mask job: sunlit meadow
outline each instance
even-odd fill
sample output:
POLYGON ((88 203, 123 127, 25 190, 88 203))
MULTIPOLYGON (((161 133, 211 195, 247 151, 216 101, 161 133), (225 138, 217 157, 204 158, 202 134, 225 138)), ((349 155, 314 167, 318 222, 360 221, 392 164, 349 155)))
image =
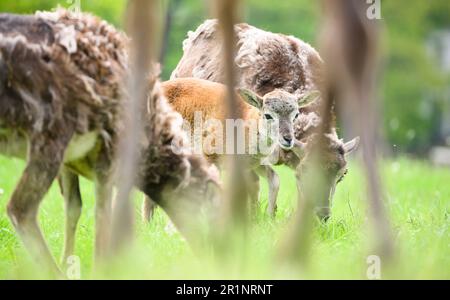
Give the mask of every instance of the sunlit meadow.
MULTIPOLYGON (((339 184, 333 206, 332 217, 326 224, 316 221, 313 233, 313 244, 308 265, 302 268, 280 265, 277 256, 280 250, 278 242, 284 235, 290 217, 295 209, 295 181, 291 171, 283 167, 278 169, 281 176, 281 185, 278 213, 274 221, 265 214, 267 203, 267 187, 263 183, 260 211, 248 235, 246 249, 239 249, 232 260, 222 261, 207 251, 195 254, 179 234, 167 229, 168 218, 161 210, 157 210, 155 217, 149 225, 140 220, 141 194, 135 196, 136 230, 136 240, 124 256, 108 267, 107 271, 95 271, 93 267, 94 198, 92 183, 82 179, 83 212, 78 228, 75 253, 81 260, 81 279, 99 278, 142 279, 204 279, 222 278, 239 279, 312 278, 367 279, 367 256, 374 254, 370 226, 361 171, 358 163, 352 162, 348 176, 339 184)), ((431 278, 450 279, 450 223, 449 219, 450 199, 450 169, 434 167, 425 162, 404 158, 386 161, 381 165, 385 188, 385 198, 390 217, 396 253, 391 263, 381 261, 381 278, 393 278, 427 279, 431 278)), ((24 166, 22 161, 0 156, 0 278, 5 279, 45 278, 24 249, 8 219, 4 209, 24 166)), ((44 200, 40 210, 39 220, 53 255, 59 260, 63 247, 64 223, 64 204, 58 187, 55 183, 44 200)), ((68 267, 65 261, 61 266, 68 267)))

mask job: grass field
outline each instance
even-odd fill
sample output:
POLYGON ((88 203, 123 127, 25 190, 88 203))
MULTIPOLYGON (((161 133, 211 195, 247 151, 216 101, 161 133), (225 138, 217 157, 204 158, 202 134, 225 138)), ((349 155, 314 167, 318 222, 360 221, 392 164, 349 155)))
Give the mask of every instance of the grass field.
MULTIPOLYGON (((130 248, 127 254, 119 260, 104 273, 92 272, 94 220, 94 206, 93 185, 82 179, 81 186, 84 204, 77 236, 76 253, 81 259, 81 278, 154 279, 211 279, 228 278, 232 279, 313 278, 366 279, 367 260, 372 248, 371 233, 361 172, 357 163, 352 163, 349 174, 337 189, 333 210, 333 217, 325 224, 316 223, 314 228, 312 250, 308 266, 302 269, 278 266, 276 258, 278 241, 283 234, 289 217, 295 208, 295 191, 293 174, 285 168, 279 168, 282 184, 280 193, 278 214, 276 220, 271 220, 263 214, 267 200, 267 186, 263 186, 261 211, 249 235, 247 248, 225 263, 220 263, 209 255, 194 254, 178 233, 172 234, 166 231, 167 217, 159 209, 152 224, 145 224, 138 219, 136 227, 136 242, 130 248)), ((393 161, 385 161, 381 167, 385 184, 386 200, 394 235, 396 253, 394 262, 388 265, 381 262, 382 278, 438 279, 450 279, 450 170, 432 167, 424 162, 403 158, 393 161)), ((19 241, 5 213, 6 205, 24 166, 23 161, 0 157, 0 278, 5 279, 43 278, 39 268, 35 267, 19 241)), ((59 260, 63 245, 64 215, 63 200, 55 183, 45 198, 40 211, 40 223, 52 252, 59 260)), ((136 214, 139 214, 141 195, 136 195, 136 214)))

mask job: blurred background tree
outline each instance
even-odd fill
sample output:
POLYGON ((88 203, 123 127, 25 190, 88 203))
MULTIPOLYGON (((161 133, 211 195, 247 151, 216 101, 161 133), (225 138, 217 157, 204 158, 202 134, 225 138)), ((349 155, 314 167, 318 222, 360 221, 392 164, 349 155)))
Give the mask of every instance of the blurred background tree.
MULTIPOLYGON (((382 22, 384 26, 384 71, 379 100, 383 102, 382 119, 387 151, 392 154, 407 152, 423 155, 434 145, 450 143, 450 0, 403 0, 401 1, 382 1, 382 22)), ((316 36, 320 27, 320 1, 310 0, 246 0, 243 15, 245 21, 262 29, 296 36, 316 46, 316 36)), ((208 15, 207 0, 164 0, 170 11, 171 24, 164 53, 163 79, 168 79, 182 54, 182 42, 189 30, 194 30, 208 15)), ((92 12, 121 28, 125 0, 80 0, 82 11, 92 12)), ((76 0, 16 0, 0 2, 0 12, 31 13, 37 10, 50 10, 59 5, 65 7, 73 5, 76 0)))

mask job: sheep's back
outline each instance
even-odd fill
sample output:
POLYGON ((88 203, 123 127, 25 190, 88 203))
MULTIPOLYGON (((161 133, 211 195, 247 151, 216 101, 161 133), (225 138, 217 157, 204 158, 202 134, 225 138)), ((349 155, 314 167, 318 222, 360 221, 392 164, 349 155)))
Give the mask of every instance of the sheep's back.
POLYGON ((50 45, 54 43, 55 38, 54 33, 52 26, 45 21, 34 16, 28 15, 17 15, 1 13, 0 16, 0 33, 4 36, 16 36, 20 35, 25 37, 29 42, 34 43, 50 45))
MULTIPOLYGON (((235 31, 238 39, 236 57, 234 62, 237 67, 240 87, 247 88, 263 95, 276 89, 281 89, 300 96, 311 90, 319 89, 323 79, 323 62, 318 53, 313 47, 297 38, 267 31, 243 23, 235 25, 235 31)), ((184 55, 172 74, 171 79, 186 77, 193 77, 224 83, 223 71, 222 44, 217 20, 207 20, 193 32, 189 32, 183 44, 184 55)))
MULTIPOLYGON (((225 120, 226 116, 226 107, 225 109, 227 91, 225 85, 205 80, 194 78, 179 78, 162 83, 162 87, 165 95, 173 108, 182 115, 185 120, 194 126, 194 117, 196 112, 201 114, 203 120, 212 119, 225 120)), ((238 96, 238 110, 244 119, 250 116, 255 116, 254 110, 238 96)))
POLYGON ((126 62, 126 40, 121 33, 105 22, 91 15, 60 10, 54 12, 39 12, 31 16, 27 16, 4 14, 0 16, 0 99, 1 103, 0 116, 6 126, 18 127, 37 132, 54 132, 62 127, 72 126, 79 133, 95 130, 100 131, 107 141, 115 134, 120 106, 125 99, 124 89, 126 62))

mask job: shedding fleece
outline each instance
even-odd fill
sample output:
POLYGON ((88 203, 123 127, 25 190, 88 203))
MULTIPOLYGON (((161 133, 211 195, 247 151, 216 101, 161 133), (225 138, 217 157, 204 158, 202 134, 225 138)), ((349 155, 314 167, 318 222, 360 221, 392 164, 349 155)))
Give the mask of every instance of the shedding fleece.
MULTIPOLYGON (((319 54, 308 44, 295 37, 265 31, 243 23, 235 25, 235 31, 237 39, 236 54, 234 61, 236 68, 238 79, 236 83, 238 87, 250 90, 262 96, 278 89, 291 94, 300 99, 306 99, 317 91, 323 91, 325 86, 325 65, 319 54)), ((358 142, 357 138, 345 144, 338 138, 335 128, 335 116, 333 103, 326 103, 330 119, 327 125, 326 134, 319 136, 317 132, 321 123, 325 119, 321 110, 322 97, 317 97, 311 104, 300 108, 299 115, 294 124, 295 146, 291 150, 287 151, 280 147, 275 148, 265 161, 270 164, 285 164, 296 170, 297 178, 302 177, 304 166, 315 160, 310 159, 316 151, 313 146, 320 142, 323 149, 323 164, 330 179, 329 184, 330 190, 334 190, 336 182, 341 180, 346 171, 346 155, 356 149, 358 142)), ((183 44, 183 57, 171 75, 171 79, 193 77, 221 83, 225 83, 224 73, 224 64, 233 62, 224 62, 222 54, 223 43, 217 20, 207 20, 193 32, 189 32, 187 38, 183 44)), ((273 169, 266 165, 266 173, 269 183, 269 201, 268 212, 273 216, 276 208, 276 200, 279 187, 279 179, 273 169)), ((296 184, 300 191, 300 180, 296 184)), ((254 186, 258 187, 259 183, 255 182, 254 186)), ((259 193, 256 188, 253 194, 259 193)))
MULTIPOLYGON (((75 133, 81 134, 91 131, 100 131, 104 152, 110 164, 113 157, 118 137, 122 131, 122 106, 127 104, 127 95, 125 91, 128 45, 128 38, 106 22, 90 14, 70 12, 60 9, 54 12, 38 12, 32 16, 0 14, 0 124, 18 132, 23 132, 31 136, 40 136, 43 141, 48 137, 62 135, 64 131, 74 128, 75 133)), ((143 137, 143 156, 145 160, 142 177, 144 182, 156 190, 168 181, 175 187, 188 185, 196 181, 203 183, 209 180, 219 182, 217 174, 203 158, 191 154, 185 133, 182 129, 182 118, 169 105, 160 91, 160 85, 155 76, 155 88, 148 98, 149 113, 145 125, 147 136, 143 137), (172 140, 177 140, 179 147, 177 154, 172 151, 172 140)))
MULTIPOLYGON (((295 37, 264 31, 244 23, 235 25, 235 31, 238 39, 235 63, 239 69, 238 73, 240 77, 238 86, 252 90, 263 96, 275 89, 281 89, 298 96, 304 95, 307 91, 319 89, 323 75, 323 62, 318 53, 308 44, 295 37)), ((222 62, 221 51, 222 45, 217 20, 207 20, 197 28, 196 32, 189 32, 187 38, 183 43, 184 55, 172 74, 171 79, 183 77, 194 77, 224 83, 223 72, 224 66, 222 62)))
MULTIPOLYGON (((237 86, 254 91, 262 96, 277 89, 280 89, 301 98, 311 91, 319 91, 323 89, 325 74, 325 68, 324 63, 317 51, 307 43, 295 37, 282 34, 265 31, 244 23, 235 25, 235 31, 237 38, 237 53, 234 61, 238 71, 239 80, 237 86)), ((206 20, 193 32, 189 32, 183 43, 184 55, 172 74, 171 79, 187 77, 193 77, 217 82, 224 83, 224 66, 221 53, 222 45, 218 20, 206 20)), ((301 114, 295 122, 294 132, 297 140, 302 141, 312 141, 309 137, 318 127, 322 119, 319 112, 320 100, 300 109, 301 114)), ((299 158, 289 151, 282 150, 279 163, 284 163, 293 166, 299 162, 299 158)), ((332 149, 334 139, 326 139, 332 149)), ((333 127, 335 123, 334 110, 331 115, 333 127)))
POLYGON ((187 136, 182 128, 183 122, 181 115, 172 108, 163 94, 159 80, 152 79, 154 87, 148 98, 148 111, 145 131, 145 135, 148 140, 149 145, 144 148, 143 158, 144 164, 141 171, 142 184, 144 184, 143 190, 154 196, 153 200, 158 201, 158 197, 161 192, 160 187, 166 186, 167 184, 175 189, 182 189, 188 186, 196 186, 200 189, 206 187, 208 182, 212 182, 220 186, 220 180, 218 170, 213 166, 207 163, 203 156, 193 155, 187 136))
POLYGON ((81 134, 93 130, 99 131, 108 145, 116 129, 121 102, 125 97, 123 83, 127 61, 126 48, 127 40, 124 35, 105 22, 91 15, 74 13, 63 10, 52 12, 39 12, 32 16, 9 15, 5 14, 0 15, 0 93, 1 104, 0 115, 8 124, 31 133, 45 133, 51 135, 55 131, 62 130, 55 125, 66 123, 75 127, 76 132, 81 134))
MULTIPOLYGON (((35 260, 41 262, 55 274, 60 272, 44 240, 36 221, 39 205, 55 179, 59 174, 62 191, 67 201, 67 225, 64 257, 73 255, 76 226, 81 212, 78 175, 82 175, 95 182, 97 204, 95 213, 96 233, 95 247, 97 258, 106 254, 109 249, 111 201, 116 148, 119 136, 127 133, 123 131, 124 106, 129 104, 125 90, 127 81, 127 38, 105 22, 90 15, 59 10, 51 13, 41 13, 31 16, 0 14, 0 151, 4 150, 11 155, 23 154, 22 148, 26 148, 26 166, 8 204, 7 211, 13 225, 35 260), (11 143, 16 150, 9 151, 11 143)), ((138 186, 146 195, 160 204, 179 229, 192 241, 197 236, 200 225, 199 217, 203 202, 219 195, 217 177, 204 158, 192 155, 185 141, 186 137, 181 128, 181 117, 171 109, 159 90, 159 82, 148 98, 149 113, 145 114, 145 136, 139 141, 141 160, 138 171, 138 186), (180 151, 173 152, 172 143, 178 139, 180 151)), ((154 88, 152 83, 147 89, 154 88)))
MULTIPOLYGON (((262 96, 277 89, 285 91, 301 98, 311 91, 322 90, 325 76, 324 63, 317 51, 307 43, 295 37, 282 34, 265 31, 244 23, 235 25, 235 31, 237 38, 237 53, 234 61, 237 68, 238 82, 236 86, 251 90, 262 96)), ((219 27, 218 20, 206 20, 193 32, 189 32, 183 43, 184 55, 171 75, 171 79, 187 77, 193 77, 221 83, 225 83, 224 74, 224 65, 221 53, 222 49, 222 44, 219 27)), ((300 117, 295 122, 295 134, 297 139, 301 140, 316 129, 321 119, 319 116, 320 100, 300 109, 300 117)), ((295 155, 291 153, 285 157, 293 157, 292 163, 296 163, 299 159, 294 159, 295 155)), ((332 123, 334 124, 334 112, 331 111, 332 123)))

